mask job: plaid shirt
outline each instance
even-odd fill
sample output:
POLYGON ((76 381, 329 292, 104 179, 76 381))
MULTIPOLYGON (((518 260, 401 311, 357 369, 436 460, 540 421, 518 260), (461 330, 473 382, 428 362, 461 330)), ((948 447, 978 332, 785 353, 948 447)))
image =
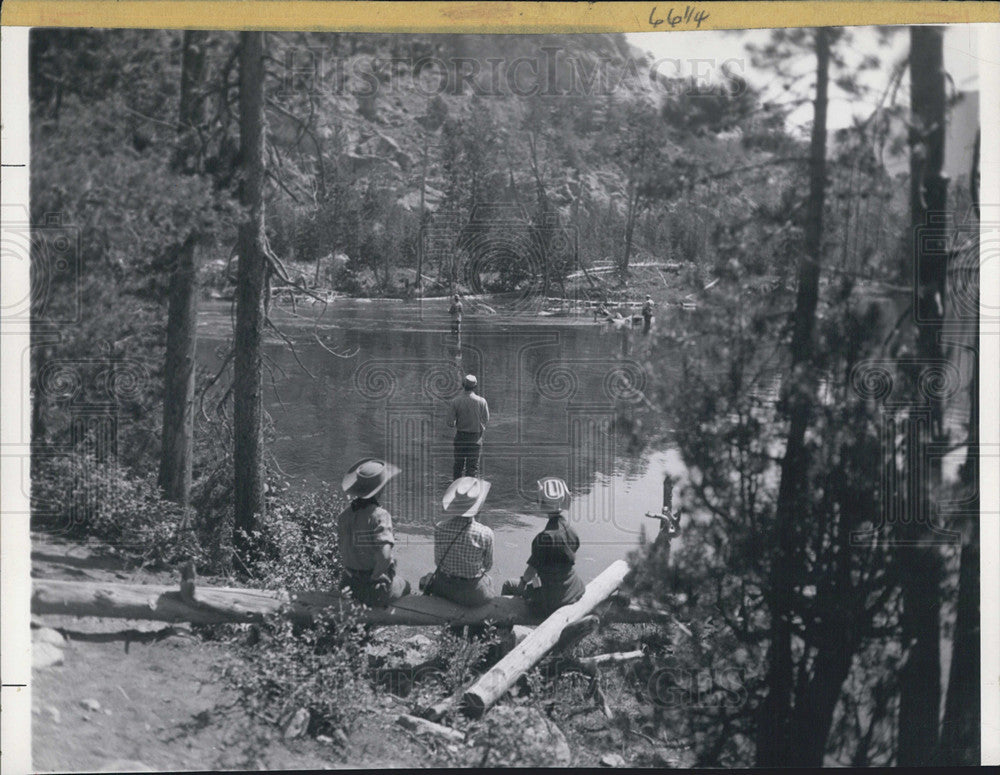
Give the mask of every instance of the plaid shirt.
POLYGON ((436 524, 434 534, 435 546, 434 553, 435 563, 442 573, 462 578, 478 578, 493 567, 494 534, 490 528, 472 519, 461 517, 455 517, 436 524))

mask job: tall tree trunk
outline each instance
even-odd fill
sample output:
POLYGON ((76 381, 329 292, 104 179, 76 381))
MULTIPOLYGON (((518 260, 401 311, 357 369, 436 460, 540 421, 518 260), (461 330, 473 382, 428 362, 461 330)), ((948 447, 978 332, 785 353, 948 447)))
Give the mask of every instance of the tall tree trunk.
POLYGON ((624 251, 619 270, 622 282, 626 281, 630 262, 633 240, 634 226, 639 199, 638 184, 633 178, 628 193, 626 216, 625 239, 624 251))
POLYGON ((197 235, 193 231, 176 251, 169 290, 167 337, 164 373, 165 382, 162 445, 159 474, 159 485, 168 499, 185 506, 189 504, 192 481, 193 431, 197 300, 195 254, 197 235))
POLYGON ((820 27, 815 33, 817 77, 814 119, 811 135, 809 171, 810 186, 805 234, 805 250, 799 262, 797 294, 791 352, 791 375, 786 391, 789 420, 789 428, 776 509, 776 536, 778 545, 771 567, 769 585, 770 623, 770 642, 768 652, 767 695, 759 710, 756 766, 772 767, 789 765, 792 751, 790 732, 792 712, 793 674, 791 621, 795 519, 808 515, 809 507, 804 498, 808 461, 804 441, 814 393, 814 379, 810 362, 822 255, 823 212, 825 191, 826 122, 830 51, 829 31, 820 27))
MULTIPOLYGON (((175 250, 169 293, 164 379, 164 403, 161 453, 158 483, 167 498, 184 506, 189 505, 192 480, 194 376, 197 325, 196 254, 198 232, 195 228, 175 250)), ((202 122, 202 101, 197 92, 204 75, 206 32, 184 31, 182 65, 178 118, 178 138, 172 165, 177 172, 195 175, 200 169, 195 128, 202 122)))
POLYGON ((844 638, 831 643, 824 643, 821 651, 817 653, 813 667, 813 675, 802 696, 809 699, 794 710, 790 757, 786 764, 799 767, 823 767, 830 727, 843 684, 847 677, 855 648, 850 639, 844 638))
MULTIPOLYGON (((966 491, 972 494, 960 558, 959 585, 952 655, 937 764, 944 766, 972 765, 979 763, 981 755, 981 687, 979 506, 980 479, 979 468, 979 358, 973 356, 969 395, 967 456, 961 472, 961 482, 966 491)), ((973 205, 978 221, 978 167, 980 139, 978 133, 970 178, 973 205)), ((973 324, 970 339, 976 343, 979 338, 979 311, 976 305, 973 314, 973 324)), ((979 283, 977 266, 975 287, 978 295, 979 283)))
POLYGON ((973 515, 970 519, 971 524, 961 550, 958 599, 951 665, 939 751, 936 764, 943 766, 978 765, 981 756, 980 633, 980 557, 978 517, 973 515))
POLYGON ((264 188, 265 178, 264 155, 263 32, 241 32, 240 37, 240 157, 243 165, 240 198, 245 211, 238 238, 239 249, 234 369, 234 525, 237 550, 245 556, 254 551, 252 536, 265 512, 263 473, 262 394, 262 338, 265 321, 265 301, 267 262, 264 246, 264 188))
MULTIPOLYGON (((533 132, 528 133, 530 153, 530 161, 535 182, 539 227, 535 229, 538 240, 538 246, 541 253, 543 280, 542 295, 544 301, 548 297, 550 284, 550 269, 548 251, 548 241, 547 217, 550 211, 547 193, 540 171, 537 158, 536 138, 533 132)), ((511 179, 513 184, 513 176, 511 172, 511 179)))
MULTIPOLYGON (((944 361, 939 336, 943 322, 947 261, 944 255, 925 253, 926 239, 919 238, 928 227, 927 214, 945 214, 947 181, 942 174, 946 109, 942 27, 911 27, 910 71, 912 124, 911 147, 911 238, 914 281, 917 285, 917 355, 926 370, 944 361)), ((900 675, 900 692, 898 765, 915 766, 930 764, 937 747, 941 692, 940 643, 940 587, 941 559, 937 546, 929 539, 926 545, 899 546, 898 551, 902 577, 903 611, 901 622, 903 642, 908 648, 907 658, 900 675)), ((901 526, 900 535, 911 544, 929 538, 926 523, 933 518, 935 500, 941 488, 941 456, 924 457, 931 444, 944 440, 942 401, 929 397, 929 417, 922 424, 915 449, 909 451, 928 463, 918 467, 924 480, 914 483, 909 524, 901 526)), ((944 225, 931 228, 944 236, 944 225)))
POLYGON ((385 292, 388 293, 390 289, 391 281, 391 257, 390 250, 385 249, 384 254, 385 288, 385 292))
POLYGON ((182 68, 178 117, 178 140, 173 161, 175 169, 191 174, 199 171, 197 126, 203 122, 203 100, 198 91, 204 79, 205 72, 207 32, 187 30, 183 34, 182 68))

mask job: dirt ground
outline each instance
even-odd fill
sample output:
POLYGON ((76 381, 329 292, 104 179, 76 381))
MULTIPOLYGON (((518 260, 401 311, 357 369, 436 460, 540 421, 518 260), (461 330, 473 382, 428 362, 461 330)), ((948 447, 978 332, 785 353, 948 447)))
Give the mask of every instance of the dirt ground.
MULTIPOLYGON (((412 701, 381 691, 351 726, 349 736, 286 739, 278 726, 249 718, 219 676, 230 655, 225 641, 211 639, 185 625, 170 626, 160 622, 45 615, 32 617, 32 638, 36 661, 48 655, 50 664, 32 669, 32 750, 34 771, 277 770, 283 769, 396 768, 518 764, 527 747, 523 720, 532 716, 542 724, 540 744, 544 750, 556 737, 565 752, 564 766, 691 767, 689 749, 629 729, 642 710, 621 694, 613 699, 615 720, 605 719, 589 702, 567 714, 549 713, 544 722, 526 698, 509 698, 485 719, 477 734, 487 733, 490 741, 481 749, 471 734, 464 743, 452 744, 413 733, 396 725, 400 713, 413 713, 412 701)), ((32 575, 37 578, 171 584, 179 581, 176 571, 132 571, 100 545, 72 542, 36 532, 32 537, 32 575)), ((223 580, 201 579, 207 585, 223 585, 223 580)))
MULTIPOLYGON (((111 771, 243 769, 312 769, 356 767, 427 767, 428 752, 394 726, 394 717, 404 710, 397 698, 385 696, 385 708, 373 708, 368 724, 354 732, 346 745, 306 738, 285 741, 277 728, 248 719, 234 703, 217 674, 226 657, 225 644, 201 639, 184 626, 171 627, 161 622, 47 616, 33 618, 33 645, 54 640, 53 628, 65 637, 60 663, 32 671, 32 752, 35 771, 111 771)), ((37 534, 33 535, 32 575, 52 579, 111 580, 132 583, 173 583, 175 574, 125 571, 115 558, 105 556, 100 548, 72 543, 37 534)))

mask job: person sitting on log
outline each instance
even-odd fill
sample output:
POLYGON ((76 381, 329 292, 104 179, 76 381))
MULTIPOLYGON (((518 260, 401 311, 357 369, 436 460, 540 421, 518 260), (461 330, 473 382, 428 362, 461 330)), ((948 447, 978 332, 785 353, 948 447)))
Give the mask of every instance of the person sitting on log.
POLYGON ((353 594, 357 601, 369 606, 383 608, 411 591, 409 583, 396 575, 396 564, 393 552, 395 542, 391 514, 379 504, 375 496, 400 472, 399 468, 378 459, 366 458, 353 465, 343 478, 342 488, 353 501, 339 516, 337 528, 341 558, 344 570, 343 583, 353 594))
POLYGON ((442 503, 445 513, 456 515, 437 524, 434 531, 434 555, 437 569, 422 581, 425 594, 435 595, 467 607, 477 607, 496 597, 492 580, 488 573, 493 565, 494 533, 490 528, 475 519, 491 487, 490 482, 474 477, 462 477, 452 482, 443 496, 442 503))
POLYGON ((544 616, 548 616, 562 606, 574 603, 581 598, 585 590, 585 585, 575 571, 575 556, 580 544, 579 537, 567 522, 563 513, 569 506, 571 495, 565 481, 556 477, 545 477, 537 482, 539 506, 548 519, 546 526, 532 541, 531 552, 526 569, 519 581, 506 581, 502 589, 503 593, 524 597, 533 611, 544 616))

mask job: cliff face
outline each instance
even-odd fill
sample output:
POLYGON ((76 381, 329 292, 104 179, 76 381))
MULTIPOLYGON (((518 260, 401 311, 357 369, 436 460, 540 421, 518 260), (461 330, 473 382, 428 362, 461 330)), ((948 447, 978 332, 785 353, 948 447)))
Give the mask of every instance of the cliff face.
MULTIPOLYGON (((661 81, 651 80, 648 56, 626 42, 623 35, 546 35, 530 36, 442 35, 438 36, 328 36, 316 39, 324 43, 305 52, 300 48, 285 50, 286 70, 294 70, 302 93, 322 105, 316 130, 339 175, 354 179, 375 178, 395 189, 396 201, 407 210, 418 210, 423 179, 425 206, 432 210, 441 204, 459 171, 449 168, 449 159, 477 144, 482 170, 464 169, 470 174, 482 173, 476 194, 503 200, 515 188, 536 188, 540 177, 556 206, 568 207, 582 184, 588 196, 603 205, 624 192, 620 174, 608 158, 608 118, 621 111, 623 105, 640 102, 654 107, 666 92, 661 81)), ((271 131, 290 142, 295 136, 295 126, 278 118, 271 131)))
MULTIPOLYGON (((694 90, 689 82, 659 76, 650 56, 629 45, 623 35, 376 35, 270 32, 265 39, 268 194, 267 227, 271 248, 285 260, 309 263, 342 253, 377 286, 401 285, 391 275, 400 268, 449 286, 467 281, 455 274, 471 257, 430 254, 423 227, 440 220, 453 253, 474 212, 511 214, 547 267, 563 275, 573 267, 646 260, 702 259, 725 194, 708 185, 691 194, 693 178, 723 164, 753 164, 781 150, 782 134, 765 127, 763 143, 747 145, 745 117, 755 98, 733 77, 694 90), (552 254, 553 227, 568 230, 575 241, 562 257, 552 254)), ((206 221, 210 257, 228 261, 237 215, 230 211, 240 177, 236 35, 211 32, 204 45, 204 71, 199 82, 198 175, 175 175, 169 166, 176 147, 178 92, 182 77, 181 36, 165 32, 113 30, 59 32, 33 31, 31 54, 33 183, 32 210, 65 212, 84 225, 85 250, 103 259, 151 262, 196 216, 206 221), (114 179, 120 204, 96 209, 89 181, 114 179), (109 213, 126 224, 106 240, 109 213), (141 248, 128 239, 133 231, 144 236, 141 248)), ((494 259, 480 252, 484 275, 504 275, 502 287, 517 285, 530 266, 511 269, 510 256, 494 259)))

